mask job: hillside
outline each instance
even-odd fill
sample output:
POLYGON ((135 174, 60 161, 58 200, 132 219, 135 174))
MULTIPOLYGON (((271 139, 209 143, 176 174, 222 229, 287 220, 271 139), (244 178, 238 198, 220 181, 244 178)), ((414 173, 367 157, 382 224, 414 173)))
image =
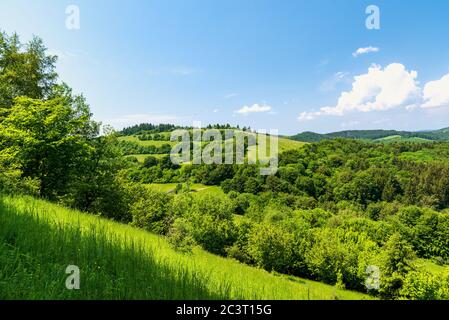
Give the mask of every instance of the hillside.
POLYGON ((275 275, 262 270, 247 266, 234 260, 218 257, 197 248, 190 254, 182 254, 174 251, 163 238, 142 230, 62 207, 48 202, 27 197, 1 197, 0 202, 0 264, 2 268, 0 275, 0 299, 7 299, 369 299, 367 295, 339 289, 321 283, 293 277, 275 275), (70 291, 65 288, 64 283, 67 276, 64 271, 69 264, 79 266, 81 273, 81 290, 70 291))
POLYGON ((393 141, 397 141, 399 137, 401 141, 444 141, 449 140, 449 128, 442 128, 444 129, 429 131, 420 131, 414 132, 408 131, 386 130, 349 130, 322 134, 311 132, 305 132, 289 137, 291 139, 296 141, 311 142, 318 142, 324 140, 339 138, 361 139, 372 140, 379 140, 384 139, 393 141))
MULTIPOLYGON (((142 163, 146 157, 150 155, 159 158, 163 157, 165 155, 169 155, 171 149, 177 142, 170 142, 170 131, 160 132, 159 131, 157 139, 147 140, 143 140, 138 137, 142 137, 142 132, 137 131, 137 133, 128 135, 124 135, 124 133, 134 132, 130 130, 124 130, 121 137, 118 139, 121 147, 127 157, 133 157, 142 163)), ((285 137, 278 137, 278 151, 282 152, 295 149, 300 148, 305 144, 301 141, 295 141, 285 137)), ((266 155, 268 156, 270 152, 269 138, 267 136, 267 146, 266 155)), ((144 125, 136 126, 137 129, 144 125)), ((254 146, 249 148, 255 148, 254 146)))

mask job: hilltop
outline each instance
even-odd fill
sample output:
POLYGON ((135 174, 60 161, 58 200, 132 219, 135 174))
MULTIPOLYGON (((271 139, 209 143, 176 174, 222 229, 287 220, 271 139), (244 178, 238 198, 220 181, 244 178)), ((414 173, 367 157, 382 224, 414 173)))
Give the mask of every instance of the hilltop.
POLYGON ((440 141, 445 141, 449 140, 449 128, 442 128, 444 129, 425 131, 415 131, 417 132, 409 131, 385 130, 348 130, 323 134, 307 131, 289 137, 290 139, 305 142, 318 142, 324 140, 339 138, 362 139, 382 142, 389 141, 398 141, 396 140, 406 141, 410 140, 419 142, 440 141))

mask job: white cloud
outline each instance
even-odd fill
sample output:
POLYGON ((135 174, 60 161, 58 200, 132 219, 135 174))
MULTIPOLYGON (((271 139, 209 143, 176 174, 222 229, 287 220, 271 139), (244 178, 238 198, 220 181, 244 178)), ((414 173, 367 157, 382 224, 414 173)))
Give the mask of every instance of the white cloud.
POLYGON ((360 55, 370 53, 379 52, 380 50, 379 48, 370 46, 369 47, 365 47, 357 49, 352 55, 355 57, 358 57, 360 55))
POLYGON ((254 104, 251 106, 245 106, 234 112, 236 113, 245 115, 251 113, 259 113, 268 112, 272 110, 272 107, 268 105, 264 105, 254 104))
POLYGON ((424 102, 422 106, 424 108, 435 108, 440 107, 449 106, 449 73, 438 80, 428 82, 424 87, 423 96, 424 102))
POLYGON ((230 93, 224 96, 225 99, 229 99, 239 96, 239 94, 237 93, 230 93))
POLYGON ((319 116, 330 115, 341 116, 348 112, 354 111, 367 112, 378 110, 388 110, 393 108, 410 106, 417 103, 421 98, 421 91, 417 84, 417 71, 407 71, 404 65, 397 63, 393 63, 382 69, 382 66, 373 65, 368 69, 368 73, 357 76, 355 76, 352 85, 352 90, 348 92, 342 92, 339 98, 336 106, 330 107, 329 106, 320 108, 319 111, 306 112, 302 112, 297 120, 301 121, 312 120, 319 116))

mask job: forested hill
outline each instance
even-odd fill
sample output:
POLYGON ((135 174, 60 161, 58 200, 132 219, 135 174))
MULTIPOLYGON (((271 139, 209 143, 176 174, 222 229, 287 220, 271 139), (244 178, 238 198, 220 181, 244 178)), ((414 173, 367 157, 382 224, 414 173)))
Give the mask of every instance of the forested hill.
POLYGON ((339 138, 365 139, 370 140, 388 141, 389 140, 419 140, 442 141, 449 140, 449 128, 443 128, 443 129, 431 131, 420 131, 416 132, 389 130, 349 130, 324 134, 322 134, 311 132, 302 132, 289 138, 293 140, 307 142, 316 142, 324 140, 339 138))

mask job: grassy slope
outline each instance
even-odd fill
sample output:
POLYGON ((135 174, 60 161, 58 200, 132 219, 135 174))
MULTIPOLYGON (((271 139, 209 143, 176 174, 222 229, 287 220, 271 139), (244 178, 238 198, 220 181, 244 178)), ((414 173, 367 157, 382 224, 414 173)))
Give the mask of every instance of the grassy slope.
MULTIPOLYGON (((278 140, 278 151, 281 152, 298 148, 300 148, 306 143, 299 141, 295 141, 287 138, 279 137, 278 140)), ((144 146, 148 146, 153 145, 159 147, 164 144, 169 144, 173 146, 177 143, 176 142, 164 141, 143 141, 139 140, 136 136, 125 136, 118 139, 122 140, 136 143, 144 146)), ((267 147, 266 149, 267 157, 262 157, 267 159, 270 152, 270 141, 267 137, 267 147)), ((138 158, 139 162, 143 162, 146 155, 132 155, 138 158)), ((255 146, 249 148, 256 148, 255 146)), ((163 134, 169 134, 168 132, 163 134)), ((162 156, 161 154, 157 156, 162 156)))
MULTIPOLYGON (((279 137, 278 140, 278 151, 279 153, 290 150, 301 148, 306 144, 305 142, 297 141, 292 140, 287 138, 283 138, 279 137)), ((257 154, 258 159, 265 159, 270 158, 270 152, 271 154, 270 145, 270 138, 268 137, 266 141, 266 149, 265 156, 263 156, 259 154, 257 154)), ((258 146, 251 146, 247 149, 250 151, 254 151, 253 150, 258 148, 258 146)))
POLYGON ((432 142, 432 140, 430 140, 418 137, 403 137, 399 135, 394 135, 390 136, 378 139, 375 139, 374 142, 387 142, 391 143, 396 142, 406 142, 425 143, 432 142))
POLYGON ((132 155, 129 155, 125 157, 135 157, 139 163, 144 163, 144 160, 149 156, 151 156, 157 159, 159 159, 167 155, 165 154, 136 154, 132 155))
POLYGON ((119 137, 119 140, 137 143, 144 146, 148 146, 153 145, 157 147, 159 147, 165 144, 174 145, 176 144, 176 142, 166 141, 156 141, 152 140, 144 141, 140 140, 135 136, 122 136, 124 137, 119 137))
POLYGON ((172 250, 163 238, 138 229, 58 206, 44 201, 26 197, 2 197, 0 203, 0 299, 166 299, 309 299, 364 299, 369 297, 360 293, 338 290, 331 286, 311 281, 274 275, 264 271, 241 264, 236 261, 215 256, 197 248, 191 255, 183 255, 172 250), (79 266, 81 271, 81 290, 69 291, 64 286, 66 277, 65 268, 71 264, 79 266))
MULTIPOLYGON (((202 184, 196 183, 194 184, 190 184, 189 188, 191 192, 198 193, 207 193, 217 195, 224 195, 224 193, 220 186, 209 186, 202 184)), ((171 192, 175 190, 178 184, 179 183, 171 183, 161 184, 153 183, 147 185, 148 187, 161 192, 167 192, 167 193, 171 192)))

